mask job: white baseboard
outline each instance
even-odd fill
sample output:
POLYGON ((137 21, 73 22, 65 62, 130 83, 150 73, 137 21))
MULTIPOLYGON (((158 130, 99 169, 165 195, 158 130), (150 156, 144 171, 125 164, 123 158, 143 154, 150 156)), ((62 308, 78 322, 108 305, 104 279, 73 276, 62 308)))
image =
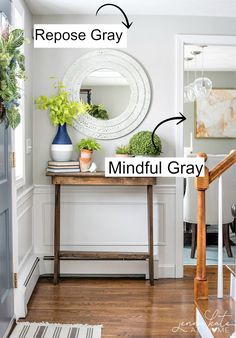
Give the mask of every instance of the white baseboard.
POLYGON ((230 285, 230 295, 236 302, 236 278, 231 272, 230 285))
POLYGON ((15 311, 15 313, 16 319, 23 318, 27 315, 27 305, 40 275, 39 266, 39 258, 35 255, 31 254, 33 255, 29 255, 29 258, 26 260, 24 265, 18 274, 18 283, 17 287, 14 291, 15 311))
POLYGON ((211 331, 208 327, 205 321, 200 312, 196 308, 196 323, 197 329, 199 333, 202 338, 214 338, 214 337, 211 331))
POLYGON ((176 278, 176 267, 175 265, 167 264, 158 264, 157 269, 157 273, 156 273, 158 278, 176 278))

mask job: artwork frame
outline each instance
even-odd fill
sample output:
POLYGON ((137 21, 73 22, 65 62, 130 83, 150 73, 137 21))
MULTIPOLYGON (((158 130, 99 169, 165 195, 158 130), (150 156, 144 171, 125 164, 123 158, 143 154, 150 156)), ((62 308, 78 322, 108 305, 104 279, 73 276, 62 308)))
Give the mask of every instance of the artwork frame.
POLYGON ((203 99, 195 101, 194 106, 194 121, 195 139, 236 139, 236 88, 213 88, 209 96, 203 99))

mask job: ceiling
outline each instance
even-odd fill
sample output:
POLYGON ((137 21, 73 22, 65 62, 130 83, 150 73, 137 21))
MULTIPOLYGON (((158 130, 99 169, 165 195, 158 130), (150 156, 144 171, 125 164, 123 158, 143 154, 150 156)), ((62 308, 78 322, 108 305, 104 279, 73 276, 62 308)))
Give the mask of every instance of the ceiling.
MULTIPOLYGON (((203 49, 203 60, 202 58, 202 54, 197 55, 193 60, 185 61, 185 70, 193 71, 202 69, 202 62, 204 67, 204 70, 209 71, 236 71, 236 46, 208 46, 203 49)), ((193 57, 192 51, 202 51, 202 48, 200 46, 186 45, 184 53, 185 57, 193 57)))
MULTIPOLYGON (((236 0, 145 0, 116 0, 115 4, 119 6, 129 15, 173 15, 196 16, 236 17, 236 0)), ((98 8, 106 2, 103 0, 87 0, 83 1, 79 0, 25 0, 33 14, 41 15, 64 14, 94 14, 98 8)), ((103 7, 101 14, 120 14, 120 12, 115 8, 111 6, 103 7)))

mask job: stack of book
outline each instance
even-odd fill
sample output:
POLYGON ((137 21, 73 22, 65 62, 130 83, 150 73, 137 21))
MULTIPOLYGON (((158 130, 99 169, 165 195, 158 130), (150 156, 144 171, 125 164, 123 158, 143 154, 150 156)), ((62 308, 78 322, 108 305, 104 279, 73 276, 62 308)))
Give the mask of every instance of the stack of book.
POLYGON ((67 161, 63 162, 59 161, 48 161, 47 173, 48 172, 60 173, 65 172, 80 172, 80 170, 79 161, 67 161))

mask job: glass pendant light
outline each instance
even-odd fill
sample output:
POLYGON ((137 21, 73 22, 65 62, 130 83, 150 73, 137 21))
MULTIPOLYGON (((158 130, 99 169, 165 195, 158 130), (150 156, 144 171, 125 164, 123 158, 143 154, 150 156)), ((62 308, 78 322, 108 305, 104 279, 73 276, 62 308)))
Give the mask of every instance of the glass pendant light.
POLYGON ((193 87, 195 94, 197 98, 201 98, 208 97, 212 89, 212 82, 209 78, 203 77, 199 78, 198 78, 194 81, 194 85, 193 87))
POLYGON ((212 89, 212 82, 209 78, 205 77, 204 76, 204 48, 208 46, 201 46, 202 48, 202 70, 201 77, 195 79, 193 86, 196 98, 198 99, 201 98, 208 97, 212 89))

